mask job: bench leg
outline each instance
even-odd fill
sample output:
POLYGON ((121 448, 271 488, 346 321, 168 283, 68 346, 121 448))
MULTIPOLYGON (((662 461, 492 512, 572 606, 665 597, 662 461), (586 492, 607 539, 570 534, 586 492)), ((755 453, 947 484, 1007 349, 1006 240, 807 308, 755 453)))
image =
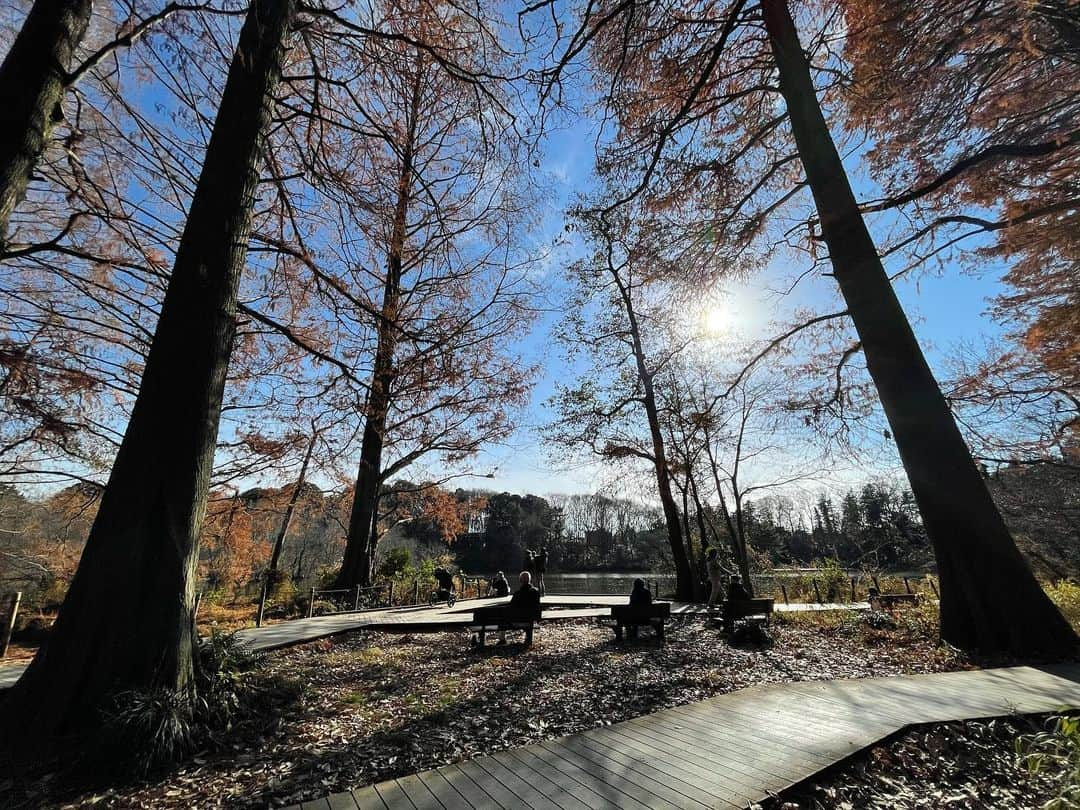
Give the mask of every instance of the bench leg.
POLYGON ((482 625, 479 630, 479 635, 478 633, 479 641, 479 647, 483 649, 485 645, 486 631, 486 627, 482 625))
POLYGON ((613 627, 616 639, 618 642, 622 642, 624 640, 623 629, 623 625, 617 624, 613 627))
POLYGON ((533 639, 533 627, 530 625, 525 631, 525 646, 528 647, 532 645, 533 639))
POLYGON ((663 619, 660 619, 656 627, 656 633, 658 638, 660 642, 664 642, 665 638, 665 624, 663 619))

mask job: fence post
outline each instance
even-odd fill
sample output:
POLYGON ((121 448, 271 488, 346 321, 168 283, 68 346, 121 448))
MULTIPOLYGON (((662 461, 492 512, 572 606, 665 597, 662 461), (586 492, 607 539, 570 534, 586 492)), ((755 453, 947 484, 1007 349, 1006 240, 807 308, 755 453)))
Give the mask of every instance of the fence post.
POLYGON ((310 590, 310 596, 308 609, 307 613, 307 617, 311 618, 313 615, 314 606, 316 590, 313 586, 310 590))
POLYGON ((850 577, 851 589, 851 602, 855 602, 857 598, 856 595, 856 581, 855 577, 850 577))
POLYGON ((2 639, 0 639, 0 658, 6 657, 21 600, 22 592, 17 592, 11 597, 9 612, 4 626, 2 639))
POLYGON ((260 628, 263 622, 265 605, 267 598, 269 575, 264 573, 257 610, 256 620, 255 624, 256 628, 260 628))
POLYGON ((417 605, 419 604, 419 578, 415 579, 414 578, 413 600, 412 604, 417 605))
POLYGON ((785 605, 790 603, 789 602, 788 596, 785 585, 781 584, 781 589, 785 605))
POLYGON ((909 579, 906 575, 903 579, 907 593, 909 594, 913 593, 909 580, 909 579))
POLYGON ((812 580, 812 583, 817 601, 820 605, 822 603, 822 599, 818 585, 817 580, 812 580))

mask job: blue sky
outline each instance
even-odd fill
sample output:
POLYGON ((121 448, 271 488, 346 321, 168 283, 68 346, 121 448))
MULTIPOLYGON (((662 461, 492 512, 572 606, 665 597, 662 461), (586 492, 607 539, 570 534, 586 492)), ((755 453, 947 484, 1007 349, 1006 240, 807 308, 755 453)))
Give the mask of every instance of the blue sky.
MULTIPOLYGON (((546 312, 520 349, 527 358, 543 361, 545 370, 538 382, 528 409, 521 415, 519 429, 507 446, 489 449, 470 466, 477 471, 497 470, 495 478, 478 482, 483 488, 525 493, 588 492, 608 483, 619 473, 598 463, 586 464, 543 444, 535 428, 552 418, 544 403, 553 394, 556 381, 567 379, 574 370, 568 369, 558 347, 551 344, 550 332, 560 315, 546 312)), ((940 379, 945 375, 949 355, 962 343, 979 344, 1002 337, 1004 328, 986 315, 992 299, 1006 289, 999 281, 1004 269, 990 266, 979 275, 966 274, 953 262, 931 271, 923 270, 897 283, 896 289, 932 367, 940 379)), ((798 271, 790 255, 774 261, 767 271, 743 283, 725 282, 717 292, 724 302, 716 316, 734 321, 733 333, 750 342, 773 336, 769 321, 781 320, 796 307, 814 307, 824 312, 839 301, 833 280, 814 277, 800 284, 793 295, 781 297, 769 292, 777 281, 798 271)), ((557 179, 558 196, 549 203, 543 236, 549 238, 562 230, 565 205, 579 192, 588 192, 593 186, 594 133, 586 120, 578 120, 549 139, 543 168, 557 179)), ((869 467, 845 468, 824 475, 809 487, 840 489, 870 477, 897 477, 902 473, 894 450, 882 446, 869 467)), ((857 195, 868 200, 880 192, 870 180, 861 176, 857 158, 847 160, 857 195)), ((544 280, 555 288, 563 283, 558 266, 549 268, 544 280)), ((573 244, 562 256, 564 261, 576 255, 573 244)))

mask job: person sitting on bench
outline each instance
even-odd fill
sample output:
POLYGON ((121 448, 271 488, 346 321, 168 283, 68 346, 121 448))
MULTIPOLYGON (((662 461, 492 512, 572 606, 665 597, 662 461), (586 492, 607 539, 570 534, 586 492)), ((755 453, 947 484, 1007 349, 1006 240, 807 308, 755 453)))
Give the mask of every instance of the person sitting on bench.
POLYGON ((506 597, 510 591, 510 587, 503 571, 499 571, 491 581, 490 585, 490 589, 496 597, 506 597))
POLYGON ((652 604, 652 595, 642 578, 634 579, 633 588, 629 597, 629 604, 632 606, 644 606, 652 604))
MULTIPOLYGON (((517 610, 526 615, 532 616, 539 612, 540 606, 540 592, 531 585, 531 574, 527 571, 522 571, 519 578, 521 586, 514 594, 508 606, 513 610, 517 610)), ((500 637, 496 644, 501 645, 506 643, 506 633, 505 629, 500 632, 500 637)))
POLYGON ((729 580, 727 595, 728 601, 743 601, 752 599, 741 581, 740 574, 733 574, 729 580))

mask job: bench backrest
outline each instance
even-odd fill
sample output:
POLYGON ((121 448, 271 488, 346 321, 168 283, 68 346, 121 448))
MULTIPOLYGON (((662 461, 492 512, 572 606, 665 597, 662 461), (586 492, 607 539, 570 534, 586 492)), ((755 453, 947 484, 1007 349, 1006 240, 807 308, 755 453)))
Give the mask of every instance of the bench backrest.
POLYGON ((668 618, 670 614, 670 602, 658 602, 645 605, 617 605, 611 607, 611 617, 622 620, 646 620, 656 618, 668 618))
POLYGON ((477 608, 473 613, 473 623, 480 623, 494 621, 522 622, 537 621, 541 619, 541 609, 538 605, 534 610, 525 610, 518 607, 512 607, 508 604, 477 608))
POLYGON ((730 618, 742 618, 759 615, 774 613, 774 598, 755 598, 747 600, 729 600, 724 602, 724 611, 726 616, 730 618))

